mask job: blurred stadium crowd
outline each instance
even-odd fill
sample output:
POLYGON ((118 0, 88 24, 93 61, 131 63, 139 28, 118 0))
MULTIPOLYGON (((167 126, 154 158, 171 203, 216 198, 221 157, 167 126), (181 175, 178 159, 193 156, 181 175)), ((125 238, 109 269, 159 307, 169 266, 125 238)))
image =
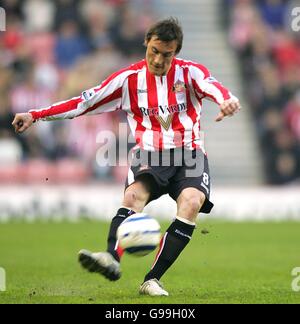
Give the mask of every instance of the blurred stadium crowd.
POLYGON ((34 182, 49 181, 62 183, 69 182, 82 182, 88 179, 117 180, 124 181, 123 168, 99 168, 95 160, 95 153, 99 145, 96 141, 97 133, 102 130, 111 130, 118 134, 118 126, 120 121, 126 122, 126 116, 119 113, 77 119, 72 121, 60 121, 53 123, 38 123, 23 136, 15 136, 11 124, 14 114, 48 106, 55 102, 78 96, 84 90, 97 85, 116 70, 144 57, 143 43, 145 30, 156 20, 155 0, 28 0, 0 0, 0 6, 6 10, 7 27, 5 32, 0 32, 0 183, 11 182, 34 182))
MULTIPOLYGON (((16 136, 11 126, 13 114, 47 106, 55 102, 77 96, 84 90, 97 85, 114 71, 144 57, 143 39, 145 30, 157 19, 160 1, 151 0, 0 0, 0 6, 7 11, 7 31, 0 33, 0 183, 48 181, 56 183, 81 182, 92 179, 124 181, 127 167, 101 168, 96 164, 95 153, 100 145, 95 141, 100 130, 112 130, 118 136, 120 122, 126 122, 126 116, 121 113, 115 113, 52 123, 38 123, 23 136, 16 136)), ((243 75, 245 94, 250 103, 263 156, 268 184, 292 183, 300 179, 300 33, 292 32, 289 11, 299 1, 269 0, 221 0, 223 5, 220 18, 228 28, 229 41, 237 55, 243 75)))
POLYGON ((272 0, 223 0, 223 8, 226 13, 225 20, 229 33, 229 40, 238 56, 241 70, 243 76, 245 95, 249 102, 253 114, 262 154, 265 164, 265 169, 268 183, 273 184, 298 183, 300 179, 300 33, 292 30, 292 9, 300 6, 300 1, 272 0))

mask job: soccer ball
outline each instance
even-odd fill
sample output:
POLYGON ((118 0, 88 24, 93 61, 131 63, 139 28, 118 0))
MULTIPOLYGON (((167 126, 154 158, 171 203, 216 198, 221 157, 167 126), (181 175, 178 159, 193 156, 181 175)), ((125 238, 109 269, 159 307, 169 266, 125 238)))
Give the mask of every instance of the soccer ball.
POLYGON ((161 238, 160 225, 155 219, 144 213, 139 213, 131 216, 124 220, 118 229, 117 234, 117 238, 120 246, 123 250, 132 255, 137 256, 144 256, 155 250, 159 243, 161 238))

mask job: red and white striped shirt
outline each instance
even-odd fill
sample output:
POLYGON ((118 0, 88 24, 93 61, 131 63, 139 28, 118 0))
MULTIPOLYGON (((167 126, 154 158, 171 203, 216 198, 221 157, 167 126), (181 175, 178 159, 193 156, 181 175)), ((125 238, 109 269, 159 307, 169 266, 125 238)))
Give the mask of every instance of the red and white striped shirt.
POLYGON ((121 109, 127 113, 128 121, 138 147, 149 151, 171 149, 181 147, 192 149, 202 148, 200 133, 200 119, 203 99, 208 98, 220 105, 226 100, 235 97, 215 79, 211 76, 208 70, 202 65, 193 62, 175 58, 167 75, 163 76, 156 76, 150 73, 145 60, 132 65, 115 73, 108 78, 99 86, 83 92, 80 97, 73 98, 67 101, 58 103, 45 109, 29 111, 35 120, 69 119, 84 115, 94 115, 121 109))

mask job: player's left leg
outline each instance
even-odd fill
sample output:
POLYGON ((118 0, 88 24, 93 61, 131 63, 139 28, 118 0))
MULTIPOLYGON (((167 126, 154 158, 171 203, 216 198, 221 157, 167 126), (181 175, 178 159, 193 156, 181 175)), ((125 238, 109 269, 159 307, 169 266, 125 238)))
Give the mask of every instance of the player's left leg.
POLYGON ((141 292, 150 295, 165 295, 168 293, 159 286, 159 280, 176 260, 190 241, 194 232, 196 219, 199 212, 210 213, 213 206, 209 199, 210 195, 210 180, 208 163, 207 158, 201 151, 192 153, 197 167, 197 172, 193 172, 193 176, 188 176, 187 171, 194 170, 189 155, 187 155, 187 163, 179 169, 175 176, 170 181, 169 194, 177 203, 177 216, 166 232, 161 242, 160 249, 151 270, 146 276, 140 290, 141 292))
POLYGON ((199 216, 199 211, 200 211, 205 202, 206 198, 205 194, 201 191, 195 188, 185 188, 180 195, 177 200, 177 212, 178 218, 181 218, 185 220, 185 222, 191 223, 195 224, 198 214, 199 216))
POLYGON ((179 195, 177 202, 178 209, 177 216, 175 220, 168 229, 161 242, 161 247, 151 270, 146 276, 144 281, 155 279, 159 280, 175 261, 190 241, 195 227, 195 222, 200 210, 204 203, 206 198, 202 192, 194 188, 187 188, 179 195))
POLYGON ((205 195, 200 191, 194 188, 186 188, 180 195, 177 201, 177 216, 175 220, 168 229, 162 240, 160 248, 155 261, 149 273, 145 277, 144 282, 140 289, 140 293, 155 296, 167 296, 168 294, 163 288, 159 280, 176 260, 187 245, 191 239, 195 226, 196 219, 206 199, 205 195))

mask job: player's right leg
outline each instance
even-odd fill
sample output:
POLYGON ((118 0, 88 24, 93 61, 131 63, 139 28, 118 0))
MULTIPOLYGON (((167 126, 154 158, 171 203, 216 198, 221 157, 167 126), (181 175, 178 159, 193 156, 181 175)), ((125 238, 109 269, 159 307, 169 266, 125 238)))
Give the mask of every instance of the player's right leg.
POLYGON ((125 191, 124 197, 122 205, 123 207, 118 210, 117 215, 113 219, 109 230, 107 251, 119 262, 123 252, 118 246, 116 236, 118 228, 123 221, 128 217, 136 213, 141 213, 148 202, 150 197, 150 188, 146 178, 142 176, 139 180, 131 184, 125 191))
POLYGON ((149 200, 150 196, 150 187, 145 178, 142 178, 133 183, 126 189, 123 201, 123 206, 118 211, 116 215, 112 220, 107 241, 108 245, 106 252, 95 253, 85 250, 81 250, 79 253, 79 261, 83 268, 84 268, 90 272, 97 272, 113 282, 121 278, 120 261, 123 251, 119 248, 116 236, 117 230, 121 223, 128 217, 136 213, 142 212, 149 200))

